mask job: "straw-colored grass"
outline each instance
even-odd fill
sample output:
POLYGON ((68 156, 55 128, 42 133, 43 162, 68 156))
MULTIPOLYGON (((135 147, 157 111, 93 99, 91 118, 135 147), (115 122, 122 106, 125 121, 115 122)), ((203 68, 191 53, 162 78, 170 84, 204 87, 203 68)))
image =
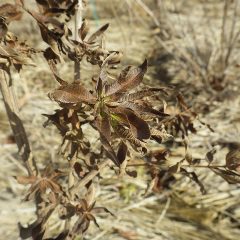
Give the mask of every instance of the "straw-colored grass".
MULTIPOLYGON (((188 103, 193 104, 196 110, 201 109, 201 119, 209 123, 215 130, 214 134, 204 127, 198 127, 198 133, 190 137, 190 145, 193 156, 197 158, 204 158, 206 152, 211 149, 211 145, 216 145, 217 150, 216 159, 217 163, 223 163, 230 143, 240 142, 240 100, 239 95, 234 95, 240 88, 239 81, 240 75, 235 66, 229 66, 228 75, 231 80, 225 92, 213 92, 209 93, 205 91, 206 83, 200 79, 198 70, 194 69, 197 58, 191 58, 185 62, 181 58, 189 45, 194 51, 193 37, 195 34, 202 45, 201 49, 208 51, 210 47, 214 47, 214 39, 209 32, 214 31, 217 39, 221 31, 221 17, 222 1, 210 1, 204 6, 211 26, 203 22, 203 3, 199 1, 175 1, 159 1, 160 4, 164 3, 164 8, 159 8, 167 17, 160 18, 155 1, 118 0, 114 1, 98 0, 100 1, 90 1, 85 13, 91 20, 91 24, 96 27, 102 23, 110 22, 110 28, 106 36, 106 43, 109 48, 123 51, 124 55, 123 64, 141 62, 145 57, 152 58, 145 82, 155 86, 164 81, 159 74, 159 69, 164 70, 170 75, 168 83, 179 85, 187 97, 188 103), (174 59, 168 62, 160 57, 167 53, 174 59), (202 111, 202 106, 210 105, 210 111, 202 111), (212 44, 206 44, 203 40, 207 37, 212 44), (188 23, 194 25, 194 35, 188 23), (165 41, 161 34, 166 35, 165 41), (193 93, 194 89, 201 92, 193 93)), ((117 217, 102 215, 97 218, 101 231, 92 224, 85 239, 98 240, 143 240, 147 239, 156 240, 206 240, 215 239, 238 240, 240 235, 240 190, 238 186, 229 184, 209 170, 203 169, 196 169, 197 174, 207 189, 207 195, 201 195, 198 187, 188 179, 176 175, 177 180, 170 189, 157 193, 144 196, 145 190, 150 179, 145 175, 143 169, 139 168, 139 177, 135 179, 128 177, 120 178, 107 169, 101 174, 103 178, 97 186, 97 206, 107 206, 117 217)), ((50 127, 45 129, 41 126, 46 119, 40 114, 53 112, 58 106, 49 100, 46 93, 56 85, 47 66, 39 55, 36 59, 38 67, 32 68, 25 68, 20 74, 14 73, 14 86, 23 121, 38 165, 42 169, 49 160, 61 168, 65 164, 63 158, 57 154, 61 140, 56 130, 50 127)), ((0 100, 0 154, 1 158, 0 181, 0 239, 18 240, 17 222, 26 224, 34 220, 34 204, 22 201, 26 188, 16 183, 13 176, 27 174, 17 154, 17 147, 8 140, 11 133, 3 104, 0 100)), ((23 39, 27 37, 29 44, 33 43, 40 48, 36 35, 38 31, 35 25, 29 24, 29 18, 25 16, 26 21, 20 28, 11 26, 23 39), (29 37, 29 31, 34 33, 29 37)), ((57 212, 50 222, 50 230, 54 232, 64 224, 57 217, 57 212)), ((60 69, 65 79, 72 79, 73 73, 72 66, 66 64, 60 69)), ((89 72, 96 69, 89 69, 83 62, 83 84, 88 84, 90 80, 89 72)), ((177 147, 171 150, 179 159, 185 153, 182 147, 177 147)), ((232 51, 239 52, 239 41, 232 51)), ((240 26, 240 18, 237 19, 236 26, 240 26)), ((92 132, 87 132, 90 137, 92 132)))

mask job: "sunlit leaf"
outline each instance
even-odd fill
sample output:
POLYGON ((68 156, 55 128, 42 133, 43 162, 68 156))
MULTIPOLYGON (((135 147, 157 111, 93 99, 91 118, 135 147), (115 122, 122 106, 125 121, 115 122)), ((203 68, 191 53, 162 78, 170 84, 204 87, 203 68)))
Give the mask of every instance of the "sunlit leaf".
POLYGON ((4 36, 5 38, 5 36, 7 33, 8 29, 7 25, 5 21, 5 18, 4 17, 0 17, 0 41, 4 36))
POLYGON ((109 26, 108 22, 107 24, 104 25, 90 36, 87 41, 89 43, 91 43, 97 39, 95 38, 97 38, 103 34, 107 29, 109 26))
POLYGON ((227 153, 226 158, 226 167, 231 170, 237 170, 235 171, 240 172, 240 148, 239 148, 232 150, 227 153))
POLYGON ((82 103, 80 102, 92 104, 95 103, 96 99, 93 96, 86 88, 81 85, 77 83, 73 83, 67 85, 61 86, 57 89, 50 93, 49 94, 49 98, 56 101, 60 103, 69 103, 73 104, 78 103, 82 103))
POLYGON ((84 40, 87 35, 89 31, 89 25, 87 21, 85 20, 84 20, 79 30, 78 31, 79 36, 82 41, 84 40))
POLYGON ((133 88, 137 86, 142 82, 144 75, 147 70, 147 60, 145 60, 140 66, 136 67, 129 66, 123 70, 117 80, 112 84, 107 87, 106 91, 106 95, 108 95, 108 96, 118 92, 124 92, 128 91, 133 88))

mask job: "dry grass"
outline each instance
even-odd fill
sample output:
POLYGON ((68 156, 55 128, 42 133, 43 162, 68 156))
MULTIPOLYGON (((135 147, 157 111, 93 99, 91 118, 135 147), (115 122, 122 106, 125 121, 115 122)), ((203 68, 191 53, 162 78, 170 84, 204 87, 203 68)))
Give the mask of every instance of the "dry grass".
MULTIPOLYGON (((121 50, 126 54, 122 64, 140 62, 145 58, 154 54, 154 60, 144 81, 156 86, 162 79, 158 69, 164 70, 170 75, 168 82, 172 84, 176 84, 185 91, 189 102, 193 104, 195 108, 202 107, 201 102, 211 106, 210 110, 203 112, 201 118, 210 124, 215 129, 215 133, 210 133, 207 129, 199 127, 198 135, 191 136, 191 144, 193 156, 203 158, 205 153, 215 144, 218 151, 216 157, 217 161, 223 162, 229 143, 240 142, 240 98, 226 91, 239 92, 239 73, 234 66, 230 66, 228 72, 231 80, 227 90, 219 93, 211 94, 204 91, 203 82, 199 79, 199 75, 188 61, 183 61, 180 57, 188 47, 195 48, 190 43, 194 40, 192 29, 202 45, 201 49, 209 51, 214 44, 214 38, 209 37, 211 29, 207 22, 202 22, 202 3, 198 1, 188 1, 188 5, 179 1, 175 7, 171 1, 158 1, 166 3, 164 10, 168 17, 164 19, 164 25, 160 26, 160 34, 155 21, 163 21, 156 12, 151 10, 156 19, 147 11, 155 6, 152 0, 146 1, 147 10, 135 0, 114 1, 98 0, 96 7, 98 18, 93 14, 93 5, 89 4, 86 14, 91 17, 93 26, 104 22, 110 22, 110 30, 106 36, 106 43, 111 49, 121 50), (167 52, 171 55, 175 54, 174 60, 165 61, 162 57, 167 52), (169 39, 159 41, 159 35, 173 33, 169 39), (203 39, 207 36, 212 45, 205 44, 203 39), (234 97, 223 97, 227 94, 234 97), (222 97, 220 103, 218 94, 222 97)), ((97 218, 102 230, 91 227, 86 239, 137 240, 147 239, 156 240, 164 239, 171 240, 239 239, 240 229, 240 212, 238 207, 240 203, 240 191, 238 186, 228 184, 208 170, 198 169, 197 173, 207 189, 207 194, 202 196, 198 187, 187 179, 176 175, 177 180, 171 188, 160 193, 143 196, 148 182, 143 169, 139 168, 139 178, 117 178, 109 169, 100 175, 104 176, 97 190, 97 204, 106 206, 115 214, 116 218, 105 216, 97 218)), ((41 114, 50 113, 57 107, 48 99, 46 94, 55 84, 48 68, 41 57, 37 57, 38 66, 34 68, 25 68, 21 75, 14 74, 14 84, 23 120, 38 163, 41 169, 49 160, 61 168, 65 164, 61 156, 57 154, 60 138, 53 128, 43 129, 42 125, 45 119, 41 114)), ((0 182, 0 235, 2 239, 18 239, 17 222, 26 223, 34 220, 34 204, 26 203, 21 200, 26 188, 17 184, 13 176, 26 173, 17 155, 17 147, 9 142, 10 130, 2 101, 0 101, 0 151, 1 159, 0 182)), ((221 1, 210 1, 205 7, 217 40, 221 30, 221 1)), ((34 32, 28 39, 29 43, 39 44, 35 35, 38 31, 27 21, 19 30, 22 38, 29 36, 29 32, 34 32)), ((61 70, 66 79, 72 78, 72 67, 65 64, 61 70)), ((83 64, 83 77, 86 84, 89 80, 89 69, 83 64)), ((54 231, 63 224, 60 220, 51 222, 51 230, 54 231)), ((181 147, 177 147, 173 151, 179 159, 184 153, 181 147)), ((239 41, 234 50, 239 52, 239 41)), ((240 24, 239 18, 236 27, 240 24)))

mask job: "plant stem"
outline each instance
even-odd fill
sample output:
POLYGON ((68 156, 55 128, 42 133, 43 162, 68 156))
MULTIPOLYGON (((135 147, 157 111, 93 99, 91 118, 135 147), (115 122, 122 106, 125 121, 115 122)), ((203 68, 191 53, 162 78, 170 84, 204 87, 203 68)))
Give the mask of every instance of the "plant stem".
POLYGON ((181 165, 181 167, 186 167, 201 168, 226 168, 226 165, 181 165))
MULTIPOLYGON (((226 168, 226 165, 192 165, 184 164, 180 166, 182 167, 186 167, 201 168, 226 168)), ((140 164, 136 163, 138 164, 131 164, 127 165, 127 167, 131 167, 144 166, 157 166, 161 167, 160 166, 159 164, 149 163, 138 163, 140 164)))
POLYGON ((26 166, 29 175, 37 174, 37 167, 31 151, 30 145, 27 136, 25 129, 23 125, 22 121, 19 116, 19 110, 16 104, 13 91, 13 86, 9 84, 7 73, 4 69, 4 65, 0 67, 3 67, 0 71, 0 88, 8 117, 10 125, 12 129, 16 143, 18 147, 19 153, 22 159, 26 166))
MULTIPOLYGON (((79 38, 78 31, 82 24, 82 10, 83 6, 82 0, 78 0, 78 3, 76 7, 75 14, 75 27, 74 36, 74 40, 79 41, 79 38)), ((74 63, 74 81, 80 81, 81 77, 80 72, 80 61, 78 60, 77 59, 74 63)))
MULTIPOLYGON (((75 20, 74 24, 75 24, 74 36, 74 40, 79 41, 79 38, 78 31, 82 24, 82 0, 78 0, 78 4, 76 5, 75 14, 75 20)), ((69 165, 70 169, 69 174, 68 185, 69 189, 73 186, 74 182, 74 177, 73 175, 74 169, 73 167, 76 161, 76 157, 74 156, 71 160, 70 158, 69 165)), ((79 82, 80 80, 80 61, 76 59, 74 63, 74 80, 75 82, 79 82)))
POLYGON ((112 162, 110 159, 108 159, 103 161, 98 165, 98 169, 94 170, 92 170, 85 176, 71 189, 70 190, 71 195, 74 195, 75 194, 88 183, 103 169, 109 164, 112 162))

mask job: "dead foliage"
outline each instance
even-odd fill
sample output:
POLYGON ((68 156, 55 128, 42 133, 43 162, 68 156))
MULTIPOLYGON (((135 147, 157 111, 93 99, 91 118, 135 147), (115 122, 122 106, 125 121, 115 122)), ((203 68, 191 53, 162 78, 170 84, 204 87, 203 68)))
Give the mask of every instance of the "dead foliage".
MULTIPOLYGON (((21 238, 26 239, 30 237, 34 239, 74 239, 85 234, 91 222, 99 227, 96 214, 107 213, 115 217, 106 207, 95 207, 95 186, 94 180, 99 182, 101 171, 105 168, 109 167, 115 171, 115 175, 137 177, 138 166, 146 166, 146 172, 150 179, 145 195, 154 192, 160 192, 166 189, 171 189, 171 184, 177 180, 176 175, 180 174, 188 178, 198 186, 203 195, 207 191, 194 169, 200 167, 204 167, 220 176, 229 183, 234 184, 239 183, 239 149, 228 153, 226 157, 226 164, 222 166, 214 164, 214 151, 207 152, 205 161, 207 165, 199 165, 197 160, 192 157, 189 147, 188 135, 198 133, 193 122, 197 120, 211 129, 209 125, 199 120, 198 116, 185 102, 183 95, 171 87, 161 86, 156 88, 143 86, 143 80, 148 68, 148 63, 146 59, 138 66, 128 66, 119 71, 118 75, 112 77, 112 70, 117 68, 121 61, 122 53, 118 51, 107 50, 104 46, 103 41, 104 34, 110 24, 105 24, 93 33, 89 35, 89 24, 85 19, 78 29, 79 40, 72 38, 72 33, 68 24, 78 8, 79 1, 73 0, 36 0, 38 11, 29 10, 27 2, 17 1, 16 5, 0 5, 0 38, 0 63, 5 75, 10 77, 13 69, 20 71, 24 65, 31 67, 36 65, 33 59, 34 54, 42 53, 52 72, 53 76, 60 86, 48 93, 49 98, 59 104, 59 108, 52 114, 44 114, 47 118, 45 127, 52 123, 58 130, 62 137, 61 152, 69 166, 63 171, 55 169, 50 165, 41 173, 37 167, 37 172, 31 171, 28 176, 16 176, 18 183, 26 185, 31 185, 25 196, 26 201, 35 200, 37 207, 37 220, 26 228, 19 226, 21 238), (12 33, 8 31, 8 25, 14 20, 20 20, 22 12, 29 14, 39 27, 42 41, 49 46, 45 49, 39 51, 21 41, 12 33), (68 80, 62 78, 59 72, 59 63, 66 61, 72 61, 75 65, 80 64, 84 59, 89 64, 99 66, 98 74, 93 74, 91 88, 87 88, 79 77, 68 80), (151 150, 151 144, 159 144, 177 140, 184 148, 185 152, 184 157, 175 162, 171 162, 171 149, 164 149, 156 151, 151 150), (59 210, 59 221, 65 221, 65 226, 56 237, 47 237, 49 220, 55 210, 59 210), (95 129, 97 150, 94 150, 93 144, 86 138, 84 127, 95 129), (142 158, 138 161, 133 161, 134 156, 138 154, 142 158), (170 97, 174 99, 174 103, 168 101, 170 97)), ((136 233, 116 229, 123 237, 130 239, 134 239, 136 233)))

